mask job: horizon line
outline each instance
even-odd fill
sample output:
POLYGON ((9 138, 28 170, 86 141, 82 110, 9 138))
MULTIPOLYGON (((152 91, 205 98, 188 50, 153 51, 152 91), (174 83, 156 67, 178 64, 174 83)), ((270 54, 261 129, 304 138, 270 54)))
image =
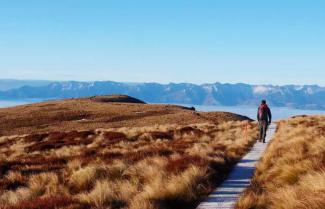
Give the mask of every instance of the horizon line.
POLYGON ((313 83, 313 84, 308 83, 304 84, 292 84, 294 83, 281 84, 263 83, 263 84, 244 82, 224 82, 220 81, 210 82, 205 82, 201 83, 186 81, 177 81, 179 82, 172 81, 168 82, 150 81, 142 81, 144 82, 138 81, 124 81, 104 80, 74 80, 68 79, 56 80, 32 78, 28 79, 14 78, 0 78, 0 81, 5 81, 3 80, 10 81, 26 81, 47 82, 82 82, 86 83, 97 82, 112 82, 119 83, 140 84, 144 84, 149 83, 165 85, 174 84, 192 84, 200 86, 205 85, 218 84, 216 83, 223 84, 231 84, 229 85, 244 84, 254 86, 280 86, 278 87, 285 86, 312 86, 325 87, 325 84, 324 86, 320 84, 313 83))

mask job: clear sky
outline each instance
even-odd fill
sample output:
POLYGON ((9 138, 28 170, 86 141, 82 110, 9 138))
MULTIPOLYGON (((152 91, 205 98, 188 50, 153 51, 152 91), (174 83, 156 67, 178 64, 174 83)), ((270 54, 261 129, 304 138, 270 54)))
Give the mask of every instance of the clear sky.
POLYGON ((0 0, 0 78, 67 80, 107 80, 137 82, 192 82, 196 83, 225 82, 233 83, 240 82, 256 84, 317 84, 325 86, 325 0, 174 0, 0 0))

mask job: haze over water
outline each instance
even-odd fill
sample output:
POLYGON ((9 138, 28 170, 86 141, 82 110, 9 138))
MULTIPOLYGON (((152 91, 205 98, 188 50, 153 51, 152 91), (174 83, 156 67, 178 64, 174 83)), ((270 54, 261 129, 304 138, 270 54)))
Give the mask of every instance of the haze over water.
POLYGON ((9 101, 1 100, 0 103, 0 108, 12 107, 14 106, 26 104, 27 104, 31 102, 23 101, 9 101))
MULTIPOLYGON (((256 120, 257 114, 257 108, 259 107, 251 106, 204 106, 200 105, 194 106, 196 105, 193 106, 199 111, 223 111, 230 112, 242 115, 244 115, 254 120, 256 120)), ((274 107, 270 106, 272 114, 273 121, 284 119, 297 115, 314 115, 325 114, 325 110, 308 110, 298 109, 286 107, 274 107)))

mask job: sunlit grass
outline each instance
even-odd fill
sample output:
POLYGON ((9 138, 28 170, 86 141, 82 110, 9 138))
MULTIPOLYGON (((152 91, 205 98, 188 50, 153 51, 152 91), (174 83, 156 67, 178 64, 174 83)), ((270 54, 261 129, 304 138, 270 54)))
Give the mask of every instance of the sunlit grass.
POLYGON ((325 116, 305 116, 290 119, 279 123, 278 130, 262 159, 258 164, 254 177, 250 186, 237 203, 237 209, 249 209, 253 208, 260 209, 318 209, 325 208, 325 116))
POLYGON ((218 125, 207 123, 188 125, 184 126, 172 125, 147 126, 145 127, 100 129, 88 131, 54 132, 39 134, 8 137, 2 137, 0 141, 0 208, 22 208, 26 209, 43 208, 81 208, 128 208, 133 209, 192 208, 214 188, 227 174, 235 162, 245 154, 255 142, 257 132, 256 125, 247 121, 234 121, 222 123, 218 125), (244 132, 246 125, 248 126, 248 132, 244 132))

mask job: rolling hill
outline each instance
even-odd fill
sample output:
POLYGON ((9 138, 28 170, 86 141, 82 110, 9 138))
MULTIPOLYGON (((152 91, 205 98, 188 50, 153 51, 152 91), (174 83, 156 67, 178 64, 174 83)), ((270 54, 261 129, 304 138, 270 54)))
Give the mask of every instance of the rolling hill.
POLYGON ((0 117, 2 122, 0 124, 0 135, 8 135, 38 133, 61 130, 59 131, 81 130, 101 128, 132 127, 141 127, 145 126, 173 124, 184 125, 198 123, 216 123, 234 120, 249 120, 246 117, 230 113, 220 112, 197 112, 185 107, 173 105, 156 105, 146 104, 142 101, 128 96, 117 95, 107 96, 89 97, 73 99, 56 100, 32 104, 0 109, 0 117))
POLYGON ((0 127, 0 209, 88 209, 103 208, 126 209, 192 209, 214 189, 227 175, 235 163, 248 151, 256 141, 257 129, 256 123, 243 116, 222 112, 197 112, 190 108, 173 105, 151 105, 132 97, 121 95, 112 95, 72 99, 58 100, 0 109, 1 122, 0 127))

